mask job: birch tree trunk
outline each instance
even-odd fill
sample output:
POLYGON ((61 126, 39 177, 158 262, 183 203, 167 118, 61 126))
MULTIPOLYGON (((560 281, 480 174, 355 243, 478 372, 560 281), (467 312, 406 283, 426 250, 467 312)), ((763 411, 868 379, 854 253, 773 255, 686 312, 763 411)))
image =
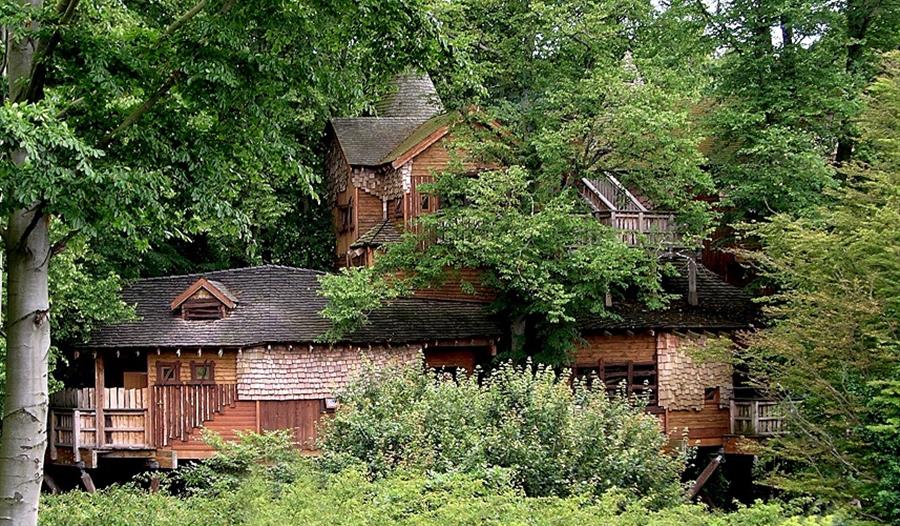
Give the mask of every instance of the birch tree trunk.
MULTIPOLYGON (((27 526, 36 525, 47 436, 46 429, 48 406, 48 357, 50 342, 48 270, 50 256, 49 217, 44 214, 39 202, 27 208, 16 210, 9 214, 5 239, 5 250, 7 258, 7 324, 6 391, 2 419, 3 428, 0 437, 0 523, 27 526)), ((7 27, 7 76, 10 100, 18 102, 30 78, 36 42, 27 35, 16 35, 19 28, 7 27)), ((12 152, 12 161, 20 166, 25 160, 25 151, 12 152)), ((36 13, 42 5, 42 0, 23 0, 22 4, 31 7, 36 13)), ((36 29, 33 22, 25 22, 27 28, 36 29)))

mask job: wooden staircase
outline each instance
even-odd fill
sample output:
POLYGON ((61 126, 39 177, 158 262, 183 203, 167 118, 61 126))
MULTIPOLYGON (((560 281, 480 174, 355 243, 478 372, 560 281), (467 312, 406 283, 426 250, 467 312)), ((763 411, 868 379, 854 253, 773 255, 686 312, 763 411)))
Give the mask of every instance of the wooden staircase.
POLYGON ((192 432, 225 411, 229 407, 234 407, 237 403, 237 386, 233 384, 212 384, 210 385, 159 385, 153 387, 153 443, 158 448, 171 447, 174 441, 188 442, 192 432))

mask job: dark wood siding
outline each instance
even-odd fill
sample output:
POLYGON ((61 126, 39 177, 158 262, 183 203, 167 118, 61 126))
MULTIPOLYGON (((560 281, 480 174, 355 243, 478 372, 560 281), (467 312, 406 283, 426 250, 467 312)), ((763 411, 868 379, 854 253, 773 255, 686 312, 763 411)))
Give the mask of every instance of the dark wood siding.
POLYGON ((317 425, 324 412, 324 400, 313 400, 265 401, 260 401, 260 428, 264 431, 283 429, 289 429, 293 430, 295 442, 304 449, 313 449, 317 436, 317 425))

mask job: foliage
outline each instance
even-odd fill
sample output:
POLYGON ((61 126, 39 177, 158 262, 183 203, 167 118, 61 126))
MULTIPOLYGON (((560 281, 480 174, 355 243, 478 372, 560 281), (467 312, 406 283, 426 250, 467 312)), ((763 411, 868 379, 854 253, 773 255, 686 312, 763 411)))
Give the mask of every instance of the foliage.
POLYGON ((679 479, 686 458, 661 452, 667 439, 659 432, 657 419, 642 412, 644 400, 608 399, 605 392, 592 391, 577 383, 574 392, 568 381, 546 367, 517 367, 502 363, 480 382, 474 376, 453 378, 440 373, 436 376, 422 374, 421 365, 393 367, 384 371, 370 371, 346 390, 336 415, 325 424, 321 444, 325 465, 341 468, 361 462, 370 474, 382 477, 401 469, 424 470, 435 473, 471 473, 489 480, 505 472, 514 485, 530 496, 599 495, 612 489, 656 507, 679 501, 682 494, 679 479))
POLYGON ((899 473, 897 459, 900 454, 900 428, 897 424, 898 395, 896 379, 900 371, 900 339, 897 334, 900 311, 900 157, 896 146, 900 140, 895 117, 900 111, 900 58, 895 52, 887 57, 885 70, 868 93, 866 112, 858 124, 866 160, 847 169, 854 177, 849 187, 833 195, 834 205, 818 208, 806 218, 794 219, 782 214, 749 230, 764 241, 765 252, 755 255, 765 273, 780 286, 780 291, 766 302, 772 325, 751 339, 749 361, 757 381, 773 392, 787 398, 793 433, 772 442, 772 453, 790 463, 770 477, 775 485, 841 502, 858 501, 864 514, 888 520, 900 520, 899 473))
POLYGON ((402 243, 392 245, 377 259, 374 269, 352 269, 322 279, 323 295, 330 300, 324 314, 334 322, 337 335, 365 321, 365 313, 388 300, 416 288, 439 283, 458 269, 481 269, 483 282, 500 293, 495 307, 512 320, 523 318, 531 320, 531 329, 544 332, 543 338, 532 334, 527 352, 538 353, 539 359, 562 363, 574 339, 571 331, 576 318, 587 313, 605 315, 605 294, 625 295, 637 293, 650 308, 658 308, 667 300, 659 285, 659 274, 663 271, 651 255, 623 244, 611 230, 586 213, 572 189, 548 189, 519 165, 505 169, 482 172, 475 178, 452 172, 439 177, 429 190, 442 197, 440 211, 419 218, 422 235, 406 234, 402 243), (441 241, 432 243, 435 235, 441 241))
POLYGON ((174 472, 172 476, 168 477, 167 483, 184 489, 188 494, 219 495, 239 490, 241 484, 253 474, 274 481, 291 480, 291 471, 300 460, 299 450, 292 444, 293 436, 291 430, 276 430, 260 434, 249 432, 238 432, 236 441, 226 441, 216 434, 204 431, 204 440, 216 450, 216 455, 201 462, 187 465, 174 472))
POLYGON ((526 498, 519 491, 464 474, 430 474, 399 473, 390 477, 371 480, 358 470, 347 470, 334 474, 321 473, 307 464, 301 464, 297 471, 297 479, 288 484, 275 484, 260 477, 251 477, 233 492, 212 496, 200 494, 179 498, 160 493, 150 495, 133 487, 115 487, 95 493, 72 492, 45 497, 39 524, 45 526, 171 526, 189 524, 198 526, 277 525, 292 524, 315 525, 434 525, 561 525, 667 526, 678 524, 686 526, 822 526, 849 524, 838 517, 794 516, 787 507, 777 504, 758 504, 727 514, 711 512, 701 505, 684 504, 661 510, 651 510, 619 493, 612 492, 596 499, 581 497, 526 498))
POLYGON ((827 202, 832 194, 824 190, 836 187, 843 177, 835 170, 852 158, 856 133, 852 120, 859 114, 862 89, 877 69, 878 51, 897 48, 900 11, 894 1, 861 2, 853 0, 839 4, 817 0, 761 0, 753 2, 728 1, 711 4, 695 2, 696 9, 703 17, 720 56, 712 64, 708 101, 703 111, 711 137, 707 147, 711 170, 729 208, 729 220, 757 219, 781 212, 801 214, 813 206, 827 202))

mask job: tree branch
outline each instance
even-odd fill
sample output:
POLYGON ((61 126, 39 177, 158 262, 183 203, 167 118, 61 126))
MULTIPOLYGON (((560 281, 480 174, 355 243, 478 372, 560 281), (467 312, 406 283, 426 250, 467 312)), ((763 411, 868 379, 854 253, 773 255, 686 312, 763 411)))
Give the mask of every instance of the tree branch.
POLYGON ((16 251, 21 252, 24 248, 28 238, 43 216, 43 203, 41 202, 36 205, 33 209, 33 214, 31 219, 17 243, 16 251))
POLYGON ((161 36, 161 40, 164 40, 170 36, 182 26, 189 21, 201 11, 207 4, 209 0, 199 0, 197 4, 196 4, 183 15, 168 26, 161 36))
POLYGON ((135 123, 157 103, 174 85, 181 76, 180 70, 174 70, 153 94, 139 106, 132 111, 119 126, 107 134, 100 143, 100 147, 105 148, 120 133, 135 123))
POLYGON ((52 257, 64 251, 69 241, 70 241, 77 235, 82 231, 79 229, 74 229, 66 234, 66 235, 51 246, 48 257, 52 257))

